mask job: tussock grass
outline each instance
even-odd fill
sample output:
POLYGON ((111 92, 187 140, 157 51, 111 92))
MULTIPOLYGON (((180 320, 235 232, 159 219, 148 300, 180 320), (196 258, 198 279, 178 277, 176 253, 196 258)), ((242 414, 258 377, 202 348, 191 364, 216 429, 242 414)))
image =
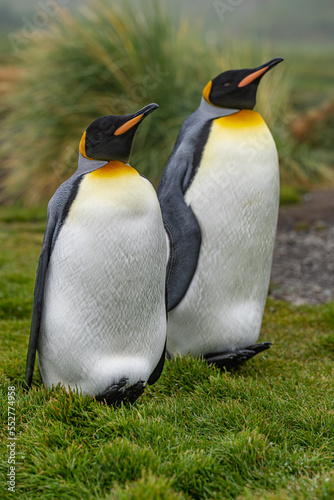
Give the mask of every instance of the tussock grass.
MULTIPOLYGON (((333 374, 334 352, 334 303, 317 306, 294 306, 268 299, 260 340, 275 342, 271 349, 251 360, 236 373, 223 373, 199 360, 188 357, 167 362, 161 378, 154 386, 148 388, 135 405, 110 408, 74 393, 68 394, 60 387, 47 390, 40 385, 37 369, 32 390, 27 393, 23 388, 23 378, 28 340, 34 275, 42 239, 41 221, 33 222, 22 221, 18 212, 14 221, 6 223, 6 210, 0 209, 0 236, 2 244, 0 341, 1 361, 1 410, 4 416, 4 424, 1 430, 1 471, 4 478, 8 472, 7 425, 7 387, 16 385, 16 494, 23 499, 83 498, 124 499, 263 499, 331 499, 334 495, 334 403, 333 374)), ((4 479, 0 484, 0 498, 10 498, 4 479)))
MULTIPOLYGON (((149 0, 142 2, 99 0, 89 1, 79 16, 75 16, 65 11, 54 19, 54 23, 34 41, 30 41, 25 50, 20 51, 18 63, 21 71, 17 86, 4 104, 3 132, 0 150, 4 158, 4 174, 0 181, 3 189, 0 193, 2 201, 20 200, 28 204, 35 204, 49 198, 61 182, 73 173, 77 165, 78 145, 82 133, 92 120, 99 116, 133 112, 150 102, 157 102, 161 107, 139 127, 130 162, 156 184, 171 152, 181 125, 186 117, 198 107, 202 90, 208 81, 224 70, 243 67, 254 67, 279 54, 265 49, 253 49, 246 45, 233 48, 223 39, 221 46, 209 46, 200 20, 190 25, 175 13, 173 21, 161 0, 149 0)), ((289 92, 289 79, 283 67, 277 67, 262 80, 258 96, 258 107, 271 127, 279 133, 284 124, 282 115, 289 92)))

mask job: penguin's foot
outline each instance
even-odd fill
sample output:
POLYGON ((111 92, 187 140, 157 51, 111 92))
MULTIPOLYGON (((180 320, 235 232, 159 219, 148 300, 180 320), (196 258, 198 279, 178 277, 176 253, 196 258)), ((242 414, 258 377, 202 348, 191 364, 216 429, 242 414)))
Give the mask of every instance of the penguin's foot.
POLYGON ((269 342, 266 342, 253 345, 241 350, 230 352, 226 352, 216 353, 204 355, 205 361, 209 364, 214 364, 221 369, 225 369, 229 371, 238 367, 257 354, 267 349, 269 349, 272 344, 269 342))
POLYGON ((129 387, 125 387, 128 379, 123 377, 118 383, 111 386, 104 392, 96 396, 95 397, 96 401, 101 402, 106 402, 109 406, 113 405, 117 406, 122 402, 129 403, 133 403, 141 396, 144 391, 145 387, 145 382, 139 381, 135 384, 129 387))

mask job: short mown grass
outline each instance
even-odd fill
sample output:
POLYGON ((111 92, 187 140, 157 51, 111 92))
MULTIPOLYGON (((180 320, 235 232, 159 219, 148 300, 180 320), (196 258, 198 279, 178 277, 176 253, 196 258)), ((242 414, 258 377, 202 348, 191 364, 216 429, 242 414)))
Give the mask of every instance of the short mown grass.
POLYGON ((272 348, 247 363, 237 372, 225 373, 189 357, 166 362, 162 376, 154 386, 148 388, 134 406, 123 406, 115 410, 73 393, 68 394, 60 387, 48 391, 40 385, 37 369, 32 390, 25 392, 23 383, 35 271, 43 236, 44 210, 34 212, 32 222, 22 210, 0 209, 1 265, 0 277, 1 379, 1 406, 4 424, 1 431, 1 498, 10 498, 15 495, 7 490, 6 477, 8 472, 7 387, 16 386, 16 497, 24 499, 185 499, 330 499, 334 497, 334 398, 333 377, 334 355, 334 304, 296 307, 283 302, 268 300, 260 340, 274 342, 272 348))

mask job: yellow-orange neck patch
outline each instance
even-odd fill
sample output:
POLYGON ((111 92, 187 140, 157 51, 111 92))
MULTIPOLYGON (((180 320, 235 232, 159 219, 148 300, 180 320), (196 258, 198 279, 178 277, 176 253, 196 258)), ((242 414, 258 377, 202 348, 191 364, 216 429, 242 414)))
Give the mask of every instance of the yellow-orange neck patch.
POLYGON ((97 169, 90 173, 90 176, 97 178, 105 178, 133 175, 140 175, 137 171, 129 165, 126 164, 120 161, 110 161, 104 166, 97 169))
POLYGON ((219 122, 220 124, 230 128, 256 127, 264 124, 264 121, 260 114, 252 110, 241 110, 237 112, 230 115, 224 116, 215 120, 219 122))

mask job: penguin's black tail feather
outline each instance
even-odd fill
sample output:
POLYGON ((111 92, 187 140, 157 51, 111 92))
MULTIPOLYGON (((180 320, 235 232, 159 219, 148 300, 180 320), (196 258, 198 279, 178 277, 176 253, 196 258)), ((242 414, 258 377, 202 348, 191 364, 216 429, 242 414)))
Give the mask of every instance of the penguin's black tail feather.
POLYGON ((104 402, 110 406, 119 406, 122 402, 127 403, 133 403, 143 394, 145 387, 145 381, 139 381, 135 384, 128 387, 124 387, 128 379, 123 377, 119 382, 111 386, 104 392, 95 396, 95 400, 99 402, 104 402))
POLYGON ((234 369, 240 366, 246 362, 246 361, 262 351, 269 349, 272 344, 273 343, 267 342, 257 344, 253 345, 241 350, 230 352, 225 352, 209 354, 204 355, 204 360, 209 364, 215 364, 218 368, 229 371, 234 369))

